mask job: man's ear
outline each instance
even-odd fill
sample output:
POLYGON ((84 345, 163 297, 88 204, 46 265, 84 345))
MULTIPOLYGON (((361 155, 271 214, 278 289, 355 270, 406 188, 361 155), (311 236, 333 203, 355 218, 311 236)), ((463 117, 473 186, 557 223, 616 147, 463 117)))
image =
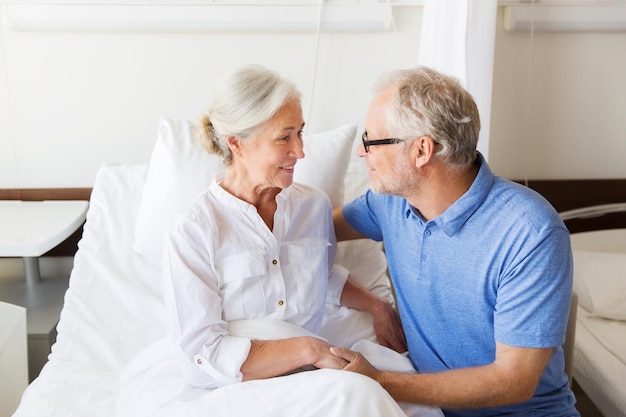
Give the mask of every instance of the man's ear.
POLYGON ((434 141, 430 136, 425 135, 420 137, 412 143, 411 150, 416 167, 421 167, 428 163, 432 159, 435 152, 436 143, 434 141))

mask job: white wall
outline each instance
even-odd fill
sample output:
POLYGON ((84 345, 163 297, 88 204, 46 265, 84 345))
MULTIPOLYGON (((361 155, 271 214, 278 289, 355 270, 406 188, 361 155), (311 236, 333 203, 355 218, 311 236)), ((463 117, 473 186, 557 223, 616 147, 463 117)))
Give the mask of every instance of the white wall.
POLYGON ((226 72, 246 63, 261 63, 294 80, 304 94, 304 108, 308 132, 313 133, 348 123, 363 123, 373 82, 383 70, 417 64, 422 7, 394 7, 396 31, 381 33, 328 33, 320 35, 314 102, 310 105, 316 45, 316 34, 112 33, 88 33, 24 32, 8 30, 5 18, 1 22, 0 91, 0 188, 28 187, 87 187, 92 186, 98 166, 106 162, 142 163, 148 162, 160 116, 197 120, 209 104, 214 81, 226 72))
MULTIPOLYGON (((51 33, 9 31, 0 5, 0 188, 31 187, 91 187, 98 167, 105 162, 141 163, 148 162, 160 116, 197 119, 208 105, 215 79, 229 70, 251 61, 264 64, 293 79, 303 91, 309 132, 317 132, 345 123, 363 123, 373 81, 385 69, 412 66, 418 63, 422 7, 394 7, 396 33, 323 34, 320 39, 314 102, 310 105, 316 42, 315 34, 51 33)), ((504 177, 537 179, 626 177, 626 33, 507 33, 502 26, 503 7, 499 8, 496 42, 489 161, 493 169, 504 177)), ((0 260, 0 275, 16 275, 22 269, 20 260, 0 260)), ((45 262, 41 265, 44 276, 60 272, 45 262)))
MULTIPOLYGON (((297 82, 304 94, 309 132, 316 132, 345 123, 363 123, 373 80, 385 69, 415 65, 418 60, 422 7, 395 7, 396 33, 321 34, 314 103, 310 106, 316 34, 89 33, 23 32, 8 30, 4 17, 0 23, 0 188, 25 187, 91 187, 98 167, 104 162, 147 163, 155 136, 158 117, 165 116, 196 120, 208 105, 215 79, 229 70, 252 61, 272 67, 297 82)), ((502 10, 500 6, 497 27, 489 161, 496 172, 508 178, 579 178, 626 177, 626 33, 513 33, 503 31, 502 10)))
POLYGON ((494 170, 505 177, 517 179, 610 178, 626 178, 626 33, 533 33, 510 33, 503 30, 502 8, 500 7, 496 40, 489 161, 494 170))

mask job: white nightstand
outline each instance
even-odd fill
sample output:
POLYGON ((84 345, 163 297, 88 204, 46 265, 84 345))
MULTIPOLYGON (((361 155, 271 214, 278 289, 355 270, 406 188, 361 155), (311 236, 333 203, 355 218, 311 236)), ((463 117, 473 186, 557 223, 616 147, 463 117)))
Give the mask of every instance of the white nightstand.
POLYGON ((18 406, 22 394, 28 383, 26 316, 26 311, 23 307, 0 302, 0 393, 2 393, 2 401, 0 401, 0 416, 11 416, 18 406))
POLYGON ((22 201, 0 200, 0 257, 22 257, 24 263, 25 279, 20 276, 3 280, 0 284, 0 300, 26 308, 27 313, 28 352, 29 380, 33 380, 46 362, 50 349, 56 338, 56 327, 63 304, 64 295, 68 285, 68 277, 48 277, 42 280, 40 274, 39 257, 62 242, 78 229, 84 222, 88 205, 88 201, 22 201))

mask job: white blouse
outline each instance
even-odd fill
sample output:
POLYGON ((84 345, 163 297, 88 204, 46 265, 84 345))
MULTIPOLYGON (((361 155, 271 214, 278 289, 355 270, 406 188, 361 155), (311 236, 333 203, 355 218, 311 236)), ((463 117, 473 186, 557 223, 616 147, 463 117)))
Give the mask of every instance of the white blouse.
POLYGON ((280 192, 276 197, 277 207, 274 217, 274 230, 270 231, 253 206, 233 196, 220 187, 218 177, 206 193, 176 219, 165 239, 164 261, 165 299, 173 324, 173 335, 181 354, 183 375, 192 386, 209 388, 218 387, 241 381, 240 367, 249 353, 250 340, 229 335, 228 322, 234 320, 264 318, 282 319, 318 334, 321 326, 325 302, 339 303, 348 272, 343 267, 334 267, 336 248, 331 206, 327 196, 319 189, 295 183, 280 192))

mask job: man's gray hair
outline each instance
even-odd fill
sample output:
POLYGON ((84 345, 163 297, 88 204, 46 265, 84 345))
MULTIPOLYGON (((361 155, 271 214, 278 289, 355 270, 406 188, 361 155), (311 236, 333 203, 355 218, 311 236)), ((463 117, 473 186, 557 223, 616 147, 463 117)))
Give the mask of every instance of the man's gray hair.
POLYGON ((424 136, 428 136, 441 146, 436 155, 449 164, 460 167, 473 163, 477 156, 477 145, 480 128, 480 119, 477 106, 471 94, 461 86, 457 79, 424 66, 419 66, 411 69, 395 70, 383 75, 375 86, 375 91, 379 92, 388 88, 395 88, 394 97, 386 115, 387 133, 391 136, 409 140, 424 136))

